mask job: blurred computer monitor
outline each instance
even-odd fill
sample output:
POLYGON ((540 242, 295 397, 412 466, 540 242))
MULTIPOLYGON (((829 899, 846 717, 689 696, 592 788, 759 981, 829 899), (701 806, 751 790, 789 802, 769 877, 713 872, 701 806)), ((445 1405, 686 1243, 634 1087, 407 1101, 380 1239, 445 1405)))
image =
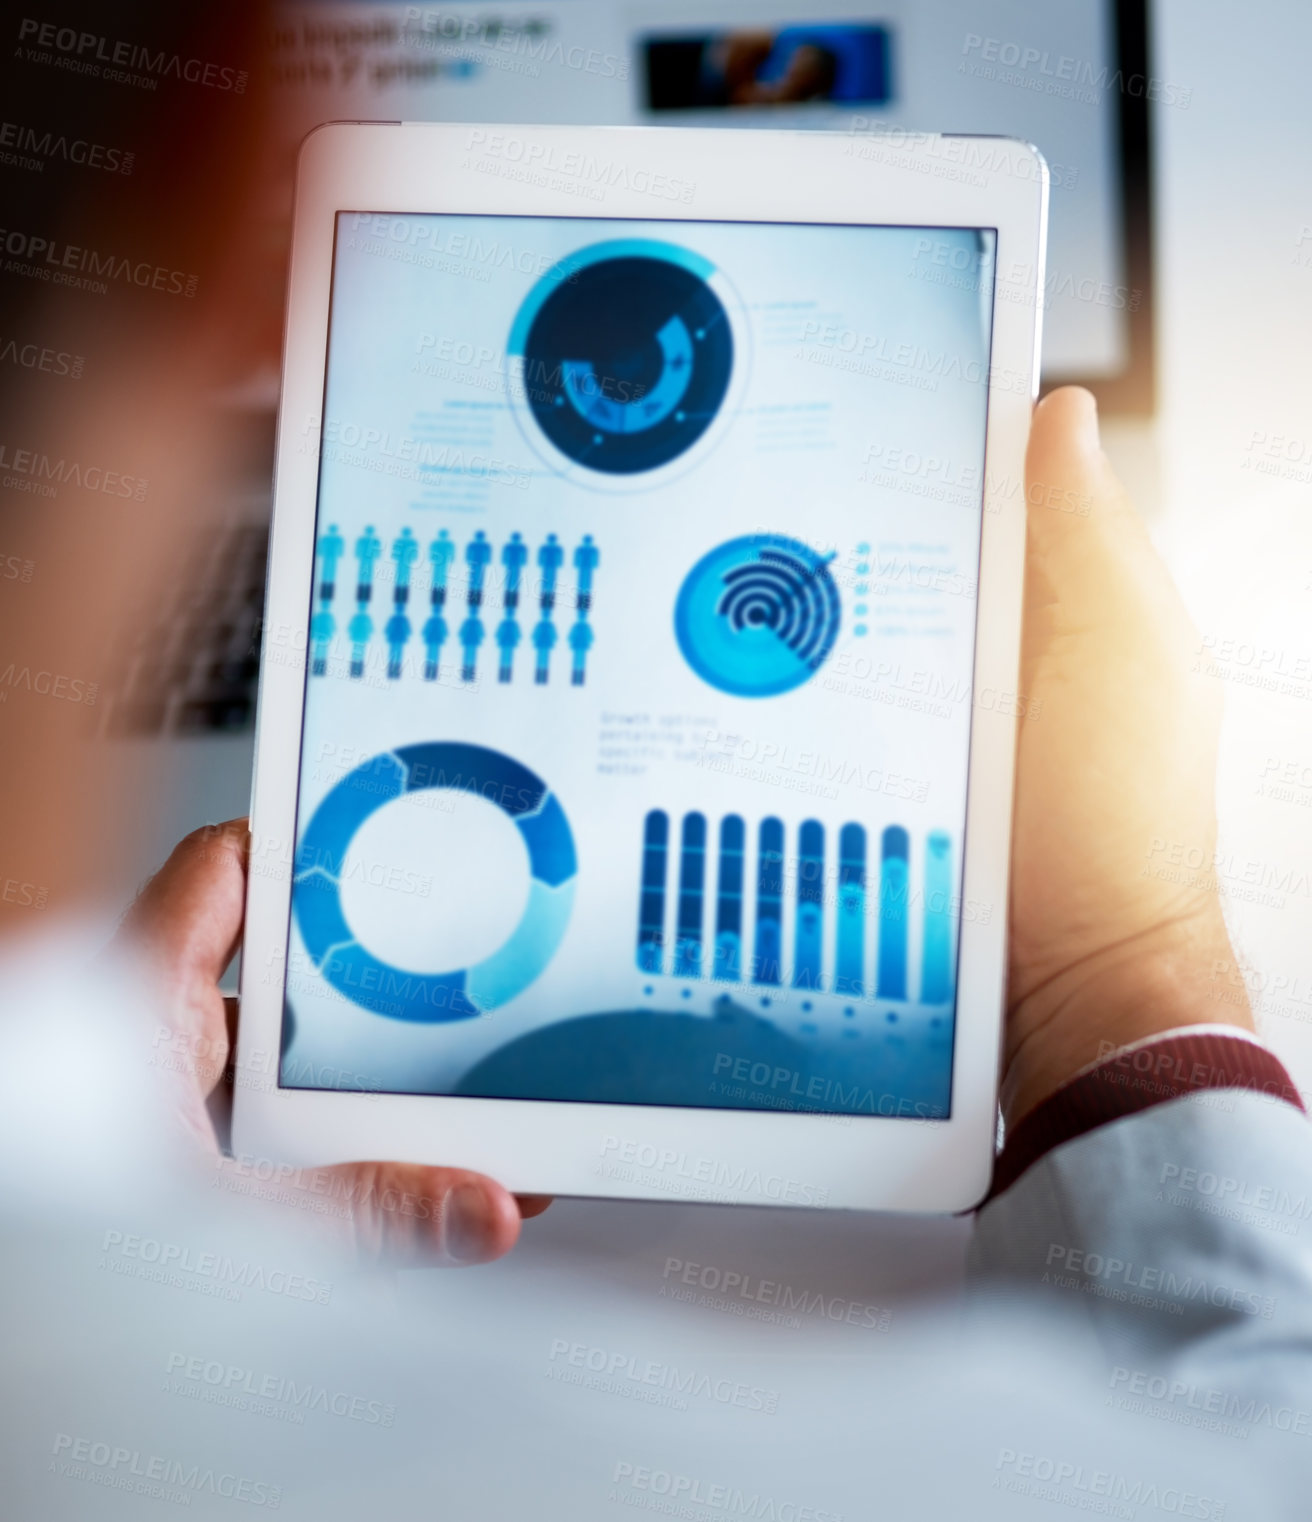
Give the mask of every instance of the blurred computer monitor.
MULTIPOLYGON (((273 83, 272 167, 256 210, 265 269, 248 294, 248 373, 225 381, 216 400, 243 468, 207 512, 216 529, 197 536, 206 574, 180 580, 186 594, 127 662, 125 680, 103 705, 105 724, 137 747, 155 828, 141 833, 138 861, 124 863, 125 881, 150 868, 185 829, 244 809, 249 786, 251 731, 259 650, 270 642, 260 616, 294 166, 299 142, 317 123, 338 119, 808 127, 863 134, 929 131, 1019 136, 1035 143, 1049 160, 1052 182, 1042 384, 1081 381, 1096 392, 1104 411, 1143 417, 1154 409, 1148 145, 1149 109, 1188 106, 1188 94, 1149 70, 1144 0, 879 0, 617 0, 499 0, 403 5, 387 0, 287 0, 277 8, 263 64, 273 83)), ((606 215, 606 188, 616 175, 657 168, 602 159, 570 168, 581 216, 606 215)), ((507 174, 559 173, 550 166, 518 164, 509 141, 500 161, 507 174)), ((944 175, 969 173, 969 163, 944 159, 944 175)))
MULTIPOLYGON (((1043 358, 1044 386, 1076 380, 1092 387, 1106 411, 1144 415, 1154 408, 1148 134, 1150 108, 1187 107, 1188 91, 1151 74, 1145 0, 1064 0, 1058 5, 1010 0, 667 0, 637 4, 584 0, 479 0, 459 5, 290 1, 279 8, 270 54, 288 181, 296 141, 320 120, 365 119, 797 126, 863 133, 928 131, 1019 136, 1039 146, 1051 168, 1050 232, 1043 358)), ((969 174, 969 163, 944 161, 943 174, 969 174)), ((580 213, 604 214, 604 206, 580 196, 580 213)))

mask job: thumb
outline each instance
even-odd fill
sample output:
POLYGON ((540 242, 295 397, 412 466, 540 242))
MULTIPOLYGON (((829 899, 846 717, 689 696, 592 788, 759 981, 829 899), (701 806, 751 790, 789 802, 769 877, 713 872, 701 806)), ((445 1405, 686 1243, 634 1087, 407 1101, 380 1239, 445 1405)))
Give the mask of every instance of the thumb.
POLYGON ((197 830, 180 842, 158 873, 148 881, 123 919, 111 949, 143 965, 156 991, 161 1012, 178 1032, 187 1037, 192 1052, 199 1055, 206 1088, 223 1068, 228 1046, 224 1002, 217 985, 240 945, 244 907, 249 833, 247 819, 241 818, 197 830))
POLYGON ((1091 523, 1128 510, 1128 504, 1101 445, 1096 402, 1091 393, 1081 387, 1067 386, 1048 394, 1033 412, 1026 461, 1026 501, 1028 505, 1031 550, 1055 551, 1091 523))
MULTIPOLYGON (((1040 657, 1061 654, 1060 642, 1071 639, 1079 649, 1099 648, 1107 675, 1124 675, 1121 663, 1178 666, 1196 647, 1196 634, 1178 591, 1101 446, 1095 398, 1081 387, 1063 387, 1047 395, 1034 411, 1026 462, 1027 552, 1023 662, 1030 678, 1040 657)), ((1165 690, 1179 686, 1174 673, 1165 690)))
POLYGON ((550 1202, 540 1197, 515 1197, 493 1179, 469 1169, 392 1161, 366 1161, 322 1167, 297 1168, 262 1158, 213 1156, 213 1186, 244 1196, 252 1209, 283 1214, 290 1207, 298 1225, 309 1226, 311 1239, 321 1247, 346 1254, 362 1269, 390 1269, 469 1265, 491 1261, 509 1252, 518 1239, 522 1219, 540 1214, 550 1202))
POLYGON ((247 819, 241 818, 196 830, 181 841, 162 868, 146 884, 125 917, 118 934, 140 954, 147 956, 157 969, 172 977, 179 976, 216 983, 239 948, 244 908, 249 831, 247 819))
POLYGON ((515 1198, 496 1181, 471 1170, 396 1162, 360 1162, 323 1169, 331 1196, 341 1201, 339 1220, 362 1266, 418 1267, 473 1264, 491 1261, 506 1254, 518 1239, 522 1211, 515 1198))

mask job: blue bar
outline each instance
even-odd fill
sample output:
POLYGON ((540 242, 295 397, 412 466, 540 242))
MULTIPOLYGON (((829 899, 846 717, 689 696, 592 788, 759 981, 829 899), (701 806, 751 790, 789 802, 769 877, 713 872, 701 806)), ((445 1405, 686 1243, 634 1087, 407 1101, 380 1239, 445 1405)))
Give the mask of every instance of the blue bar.
POLYGON ((701 977, 706 843, 706 821, 704 815, 695 812, 686 815, 683 819, 675 957, 675 976, 701 977))
POLYGON ((895 825, 884 829, 881 844, 880 924, 876 997, 899 1000, 906 999, 909 837, 906 830, 895 825))
POLYGON ((802 823, 799 833, 799 850, 793 986, 802 989, 819 989, 822 980, 824 869, 825 840, 823 826, 814 819, 802 823))
POLYGON ((925 893, 922 957, 921 1002, 927 1004, 943 1004, 950 1000, 952 991, 951 942, 951 843, 947 832, 933 830, 928 837, 926 848, 925 893))
POLYGON ((769 817, 760 823, 758 838, 759 846, 753 983, 775 985, 781 982, 782 933, 781 925, 782 903, 784 830, 780 819, 769 817))
POLYGON ((744 821, 738 815, 728 815, 722 821, 720 827, 714 977, 719 980, 736 982, 742 978, 742 911, 745 835, 744 821))
POLYGON ((647 814, 644 829, 644 841, 637 952, 637 964, 644 972, 661 973, 663 969, 663 947, 669 823, 667 814, 661 810, 652 810, 647 814))
POLYGON ((867 838, 865 828, 850 822, 840 831, 835 993, 859 997, 863 994, 867 838))

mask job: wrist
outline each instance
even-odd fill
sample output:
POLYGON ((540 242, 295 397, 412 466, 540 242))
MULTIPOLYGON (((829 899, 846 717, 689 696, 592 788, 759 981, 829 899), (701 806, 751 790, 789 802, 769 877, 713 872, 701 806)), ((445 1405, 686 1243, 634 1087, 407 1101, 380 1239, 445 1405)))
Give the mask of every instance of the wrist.
POLYGON ((1114 1050, 1179 1027, 1203 1023, 1232 1025, 1250 1033, 1255 1029, 1247 995, 1218 906, 1203 915, 1171 923, 1087 957, 1041 984, 1010 1008, 1000 1100, 1009 1127, 1081 1071, 1114 1050))

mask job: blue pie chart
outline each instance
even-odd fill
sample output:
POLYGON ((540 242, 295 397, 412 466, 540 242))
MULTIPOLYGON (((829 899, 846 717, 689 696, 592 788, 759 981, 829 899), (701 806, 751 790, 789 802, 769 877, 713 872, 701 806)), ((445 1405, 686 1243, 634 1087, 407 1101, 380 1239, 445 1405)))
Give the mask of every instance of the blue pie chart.
MULTIPOLYGON (((561 804, 540 778, 519 762, 495 750, 466 743, 440 741, 401 747, 371 758, 339 781, 318 805, 298 845, 292 900, 296 923, 311 961, 330 986, 359 1006, 389 1017, 422 1024, 470 1019, 506 1003, 528 988, 547 966, 566 933, 578 868, 573 836, 561 804), (410 793, 428 789, 451 789, 473 794, 501 808, 518 828, 528 853, 530 880, 527 905, 512 935, 491 955, 470 967, 435 973, 413 972, 381 961, 355 937, 342 907, 339 877, 356 831, 376 810, 410 793)), ((495 891, 497 885, 481 883, 466 860, 449 864, 448 870, 468 874, 470 892, 495 891)))

